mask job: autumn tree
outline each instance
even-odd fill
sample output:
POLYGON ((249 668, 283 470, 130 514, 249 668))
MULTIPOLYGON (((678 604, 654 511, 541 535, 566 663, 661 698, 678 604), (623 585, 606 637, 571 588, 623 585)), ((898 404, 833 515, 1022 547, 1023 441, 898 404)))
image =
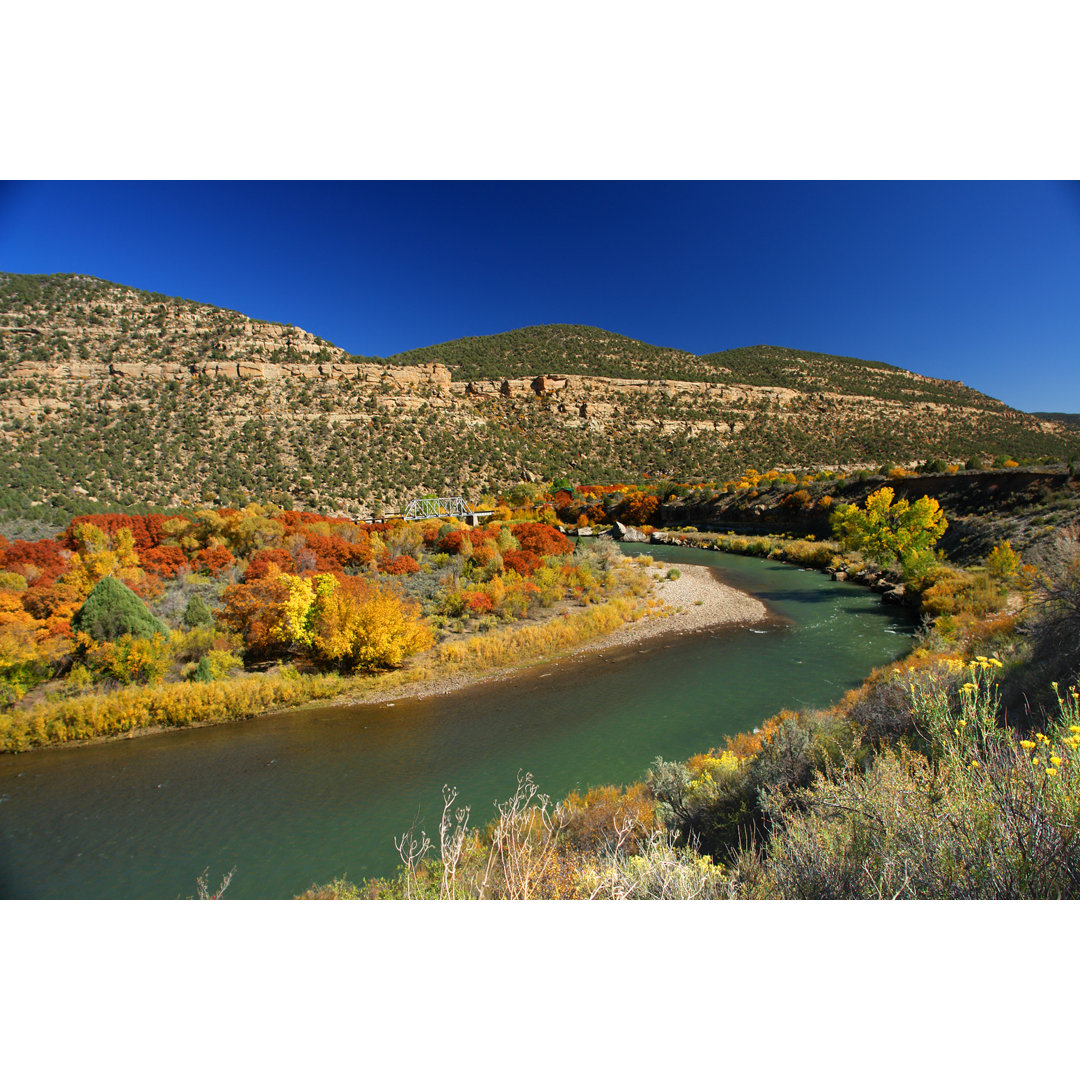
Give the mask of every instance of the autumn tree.
POLYGON ((215 543, 203 550, 195 552, 191 559, 192 566, 212 576, 217 577, 235 561, 230 551, 222 543, 215 543))
POLYGON ((531 552, 537 556, 570 554, 574 549, 574 544, 560 532, 549 524, 529 522, 510 525, 510 530, 517 541, 521 550, 531 552))
POLYGON ((1013 549, 1009 540, 1005 539, 1001 544, 995 546, 985 561, 991 577, 1005 585, 1009 584, 1018 574, 1021 568, 1021 561, 1019 556, 1013 549))
POLYGON ((88 596, 97 583, 107 577, 113 576, 134 584, 146 575, 140 570, 132 533, 126 528, 120 528, 113 537, 95 525, 83 523, 74 526, 70 531, 74 551, 70 558, 67 570, 60 581, 75 587, 82 596, 88 596))
POLYGON ((375 587, 363 587, 364 583, 354 577, 318 596, 313 615, 313 646, 319 654, 331 660, 345 661, 346 665, 366 670, 400 666, 407 657, 430 647, 432 643, 430 631, 421 618, 418 605, 404 600, 391 590, 375 587))
POLYGON ((250 581, 227 586, 222 595, 223 608, 216 614, 223 625, 243 636, 246 650, 252 655, 264 657, 280 654, 285 651, 285 644, 275 629, 280 622, 283 606, 288 595, 287 583, 276 564, 270 564, 266 575, 250 581))
POLYGON ((935 499, 924 496, 912 504, 906 498, 895 501, 892 487, 884 487, 867 497, 865 510, 846 503, 833 511, 830 520, 834 535, 844 548, 861 550, 867 557, 885 565, 894 560, 907 564, 930 552, 945 531, 947 524, 943 511, 935 499))
POLYGON ((656 496, 650 496, 640 492, 635 492, 627 495, 614 510, 613 515, 617 520, 630 525, 641 525, 649 523, 657 514, 660 502, 656 496))
POLYGON ((420 617, 418 605, 404 600, 393 591, 370 584, 359 578, 338 579, 328 574, 321 574, 310 580, 282 573, 285 595, 279 607, 279 617, 272 632, 279 640, 308 651, 316 658, 347 668, 372 669, 400 666, 407 657, 432 645, 431 633, 420 617))

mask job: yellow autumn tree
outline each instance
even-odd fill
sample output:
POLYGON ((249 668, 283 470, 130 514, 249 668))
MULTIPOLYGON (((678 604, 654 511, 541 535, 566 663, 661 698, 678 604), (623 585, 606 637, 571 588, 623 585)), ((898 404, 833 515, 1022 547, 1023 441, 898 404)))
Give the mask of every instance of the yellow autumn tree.
POLYGON ((285 524, 270 517, 259 504, 252 503, 238 513, 225 517, 222 521, 221 532, 227 544, 233 552, 239 556, 247 556, 260 549, 274 546, 282 541, 285 531, 285 524))
POLYGON ((75 550, 70 559, 68 569, 58 581, 75 588, 82 597, 88 596, 95 585, 104 577, 113 576, 126 582, 135 582, 141 577, 132 534, 127 528, 120 529, 112 540, 102 529, 87 523, 81 523, 72 530, 75 550))
POLYGON ((830 522, 835 536, 845 548, 859 549, 868 557, 884 565, 895 560, 907 563, 930 551, 944 533, 948 523, 939 504, 934 498, 923 496, 913 504, 906 499, 894 500, 895 493, 891 487, 884 487, 867 497, 865 510, 853 505, 841 505, 831 515, 830 522))
POLYGON ((407 657, 431 647, 433 640, 429 629, 420 616, 418 604, 406 602, 388 590, 376 589, 358 607, 351 621, 352 646, 349 655, 354 665, 362 669, 400 666, 407 657))
POLYGON ((359 578, 346 578, 343 582, 329 574, 321 574, 310 580, 283 573, 279 580, 285 585, 286 597, 272 632, 278 640, 304 649, 316 658, 348 668, 371 669, 397 667, 409 656, 430 647, 433 640, 416 604, 404 600, 393 591, 370 584, 359 578))
POLYGON ((995 546, 986 560, 987 569, 993 579, 1006 585, 1013 581, 1021 571, 1021 560, 1019 556, 1013 549, 1009 540, 1005 539, 1002 543, 995 546))
POLYGON ((271 635, 277 639, 288 644, 310 646, 312 642, 310 615, 315 596, 315 589, 309 580, 291 574, 281 573, 278 579, 285 589, 285 598, 280 606, 278 619, 271 628, 271 635))
POLYGON ((347 579, 343 584, 329 577, 335 588, 318 591, 312 614, 312 646, 316 654, 327 660, 363 670, 399 667, 407 657, 431 647, 433 640, 416 604, 404 600, 391 590, 368 584, 359 579, 347 579))

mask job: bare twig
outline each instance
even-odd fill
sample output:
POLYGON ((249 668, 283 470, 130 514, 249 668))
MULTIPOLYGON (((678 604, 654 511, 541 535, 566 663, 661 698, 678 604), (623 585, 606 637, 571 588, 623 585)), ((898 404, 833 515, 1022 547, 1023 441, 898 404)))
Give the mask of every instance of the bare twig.
POLYGON ((223 878, 216 891, 211 892, 208 885, 208 866, 197 880, 197 900, 219 900, 228 887, 238 867, 234 866, 223 878))

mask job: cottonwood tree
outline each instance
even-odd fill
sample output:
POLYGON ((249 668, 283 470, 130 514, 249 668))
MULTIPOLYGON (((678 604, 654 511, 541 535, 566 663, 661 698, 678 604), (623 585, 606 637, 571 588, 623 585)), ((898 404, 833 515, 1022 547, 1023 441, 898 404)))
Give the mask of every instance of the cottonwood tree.
POLYGON ((948 523, 936 499, 924 496, 912 504, 906 498, 894 502, 895 491, 890 487, 883 487, 866 498, 865 510, 849 504, 843 505, 834 510, 830 520, 834 535, 844 548, 861 550, 867 557, 884 565, 894 561, 908 563, 931 550, 944 533, 948 523))

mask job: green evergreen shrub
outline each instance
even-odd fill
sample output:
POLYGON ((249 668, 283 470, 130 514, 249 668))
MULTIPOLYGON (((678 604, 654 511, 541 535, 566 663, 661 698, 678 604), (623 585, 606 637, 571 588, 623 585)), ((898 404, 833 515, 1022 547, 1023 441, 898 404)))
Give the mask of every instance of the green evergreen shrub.
POLYGON ((126 584, 109 575, 101 579, 94 587, 84 603, 72 618, 72 629, 86 633, 96 641, 113 641, 125 634, 135 637, 150 638, 157 633, 168 635, 168 630, 164 623, 150 614, 142 600, 126 584))
POLYGON ((182 617, 182 621, 185 626, 192 628, 213 625, 214 619, 211 610, 201 596, 194 594, 189 599, 182 617))

